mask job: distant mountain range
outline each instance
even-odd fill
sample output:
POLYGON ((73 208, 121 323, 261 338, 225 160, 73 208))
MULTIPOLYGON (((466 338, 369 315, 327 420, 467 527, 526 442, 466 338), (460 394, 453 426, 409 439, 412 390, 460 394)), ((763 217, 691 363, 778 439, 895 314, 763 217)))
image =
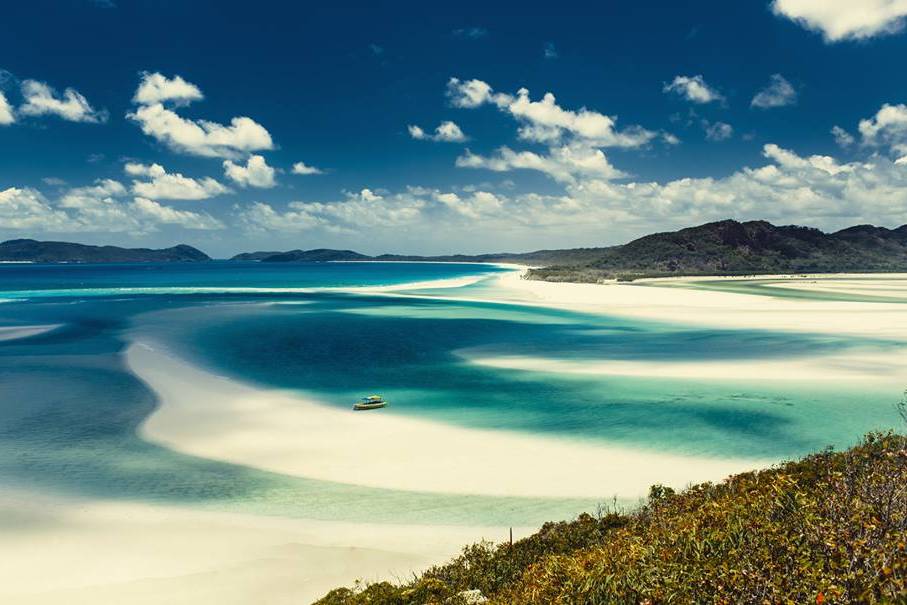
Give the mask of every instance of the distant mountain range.
POLYGON ((164 249, 152 249, 142 248, 132 249, 113 246, 97 246, 66 242, 40 241, 29 239, 16 239, 0 243, 0 261, 62 262, 97 263, 124 262, 178 262, 211 260, 209 256, 197 249, 187 245, 179 245, 164 249))
MULTIPOLYGON (((350 250, 324 249, 250 252, 234 256, 231 260, 266 262, 389 261, 506 262, 538 266, 527 275, 539 280, 595 282, 604 279, 629 279, 648 276, 847 272, 907 272, 907 224, 894 230, 865 224, 828 234, 813 228, 794 226, 776 226, 764 221, 741 222, 726 220, 670 232, 652 234, 619 246, 473 255, 420 256, 389 254, 370 256, 350 250)), ((0 261, 69 262, 158 262, 211 260, 206 254, 190 246, 181 245, 159 250, 125 248, 27 240, 11 240, 0 244, 0 261)))

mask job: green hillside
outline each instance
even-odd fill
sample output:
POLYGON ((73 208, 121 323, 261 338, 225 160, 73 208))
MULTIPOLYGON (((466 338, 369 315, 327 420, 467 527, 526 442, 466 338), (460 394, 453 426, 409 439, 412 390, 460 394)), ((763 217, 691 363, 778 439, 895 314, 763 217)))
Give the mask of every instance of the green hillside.
POLYGON ((680 493, 658 486, 652 487, 647 502, 634 512, 584 515, 572 522, 548 523, 537 534, 513 544, 478 544, 465 548, 459 557, 401 585, 381 583, 334 590, 319 601, 317 605, 410 605, 487 602, 501 605, 714 603, 718 604, 907 603, 907 436, 875 433, 847 452, 826 451, 770 469, 733 476, 719 484, 699 484, 680 493))

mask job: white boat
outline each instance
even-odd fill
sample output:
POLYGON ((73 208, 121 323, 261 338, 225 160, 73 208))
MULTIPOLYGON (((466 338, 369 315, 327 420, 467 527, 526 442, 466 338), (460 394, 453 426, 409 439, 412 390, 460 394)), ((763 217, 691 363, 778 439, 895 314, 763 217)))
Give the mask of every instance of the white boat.
POLYGON ((388 402, 378 395, 370 395, 372 396, 365 397, 361 399, 353 405, 353 410, 358 411, 377 409, 388 406, 388 402))

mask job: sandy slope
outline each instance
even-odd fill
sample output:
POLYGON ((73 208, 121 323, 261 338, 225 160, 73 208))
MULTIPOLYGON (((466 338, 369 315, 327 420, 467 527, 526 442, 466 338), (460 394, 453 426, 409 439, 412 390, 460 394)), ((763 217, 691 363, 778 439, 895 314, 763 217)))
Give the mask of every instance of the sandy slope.
POLYGON ((310 602, 332 588, 348 584, 357 578, 370 580, 399 578, 455 554, 462 545, 486 537, 504 539, 486 528, 417 526, 335 523, 224 513, 131 503, 76 501, 5 491, 0 496, 0 603, 7 605, 246 605, 250 603, 298 605, 310 602))

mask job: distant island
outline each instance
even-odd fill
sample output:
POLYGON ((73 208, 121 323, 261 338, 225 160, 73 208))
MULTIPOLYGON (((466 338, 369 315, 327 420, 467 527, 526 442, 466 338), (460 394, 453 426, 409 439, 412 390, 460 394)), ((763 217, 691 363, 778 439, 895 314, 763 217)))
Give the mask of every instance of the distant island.
MULTIPOLYGON (((730 275, 796 273, 889 272, 907 271, 907 225, 892 229, 861 224, 828 234, 812 227, 776 226, 764 221, 723 220, 676 231, 652 234, 619 246, 545 250, 521 253, 458 254, 434 256, 387 254, 371 256, 351 250, 324 249, 246 252, 232 257, 233 261, 277 263, 282 262, 390 261, 479 262, 506 262, 535 266, 527 272, 527 278, 547 281, 594 282, 613 279, 630 280, 634 278, 691 275, 730 275)), ((212 260, 206 254, 186 244, 160 250, 136 249, 20 239, 0 243, 0 261, 65 262, 177 262, 212 260)))
POLYGON ((97 246, 66 242, 40 241, 29 239, 18 239, 0 242, 0 261, 10 262, 83 263, 146 262, 190 262, 211 260, 209 256, 194 247, 185 244, 163 249, 136 248, 132 249, 113 246, 97 246))

